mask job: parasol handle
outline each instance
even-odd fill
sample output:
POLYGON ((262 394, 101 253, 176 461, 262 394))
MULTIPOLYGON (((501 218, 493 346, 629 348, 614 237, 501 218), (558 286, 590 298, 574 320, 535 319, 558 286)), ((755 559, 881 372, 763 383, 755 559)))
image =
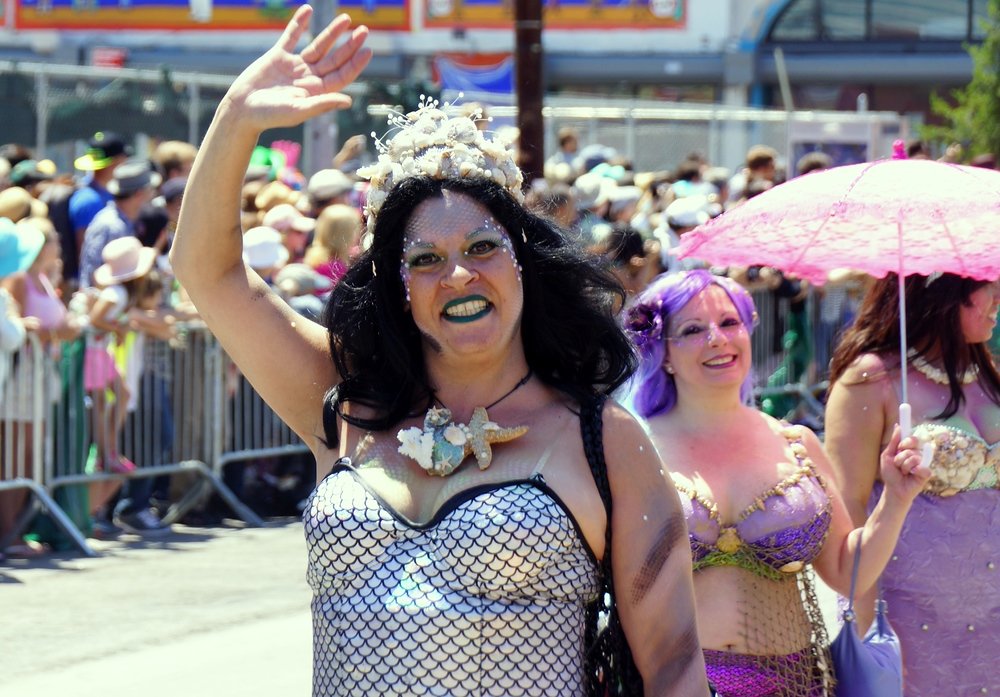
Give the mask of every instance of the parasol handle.
MULTIPOLYGON (((900 403, 899 410, 899 423, 901 431, 901 438, 905 438, 912 434, 912 412, 910 403, 900 403)), ((921 449, 921 457, 922 467, 929 467, 935 450, 932 442, 928 441, 922 444, 921 449)))
POLYGON ((901 437, 904 438, 908 437, 912 432, 912 415, 911 404, 904 402, 899 405, 899 423, 901 431, 901 437))

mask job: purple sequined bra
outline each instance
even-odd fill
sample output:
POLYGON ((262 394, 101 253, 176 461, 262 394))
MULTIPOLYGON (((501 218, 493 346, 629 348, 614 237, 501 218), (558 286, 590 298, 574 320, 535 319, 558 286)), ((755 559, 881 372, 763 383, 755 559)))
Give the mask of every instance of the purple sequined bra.
POLYGON ((789 428, 784 432, 799 466, 795 472, 760 494, 739 516, 734 525, 722 522, 716 503, 697 494, 674 477, 688 524, 694 571, 711 566, 738 566, 763 577, 777 580, 788 574, 796 574, 813 560, 821 549, 830 526, 831 506, 822 481, 815 472, 812 461, 807 457, 805 447, 789 428))

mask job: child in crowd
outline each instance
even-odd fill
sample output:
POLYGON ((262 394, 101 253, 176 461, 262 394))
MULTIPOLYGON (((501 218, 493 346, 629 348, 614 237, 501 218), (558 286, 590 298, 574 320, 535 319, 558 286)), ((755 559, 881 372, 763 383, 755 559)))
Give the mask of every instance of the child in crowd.
MULTIPOLYGON (((143 283, 136 286, 127 318, 130 331, 124 344, 118 347, 117 357, 130 398, 126 407, 126 419, 123 431, 124 451, 142 466, 169 464, 173 446, 174 427, 169 384, 169 358, 159 350, 176 342, 178 335, 176 322, 181 318, 164 306, 164 281, 159 271, 153 268, 143 278, 143 283)), ((131 533, 152 536, 163 534, 169 531, 150 506, 154 482, 151 477, 129 478, 123 487, 120 499, 114 509, 113 524, 131 533)))
POLYGON ((131 396, 123 375, 118 369, 111 351, 112 344, 123 345, 129 329, 129 310, 135 306, 137 298, 148 295, 149 275, 156 258, 156 250, 142 245, 135 237, 124 237, 108 243, 101 255, 105 263, 94 272, 94 279, 100 289, 89 313, 91 325, 94 331, 89 335, 85 357, 84 382, 92 401, 93 425, 92 431, 96 452, 95 470, 117 473, 127 473, 134 470, 135 464, 118 453, 118 437, 125 419, 127 406, 131 396))

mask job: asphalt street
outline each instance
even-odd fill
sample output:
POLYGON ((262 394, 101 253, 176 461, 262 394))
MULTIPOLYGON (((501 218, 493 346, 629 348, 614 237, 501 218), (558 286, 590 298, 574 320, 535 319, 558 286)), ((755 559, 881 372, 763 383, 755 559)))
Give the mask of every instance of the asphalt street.
POLYGON ((0 565, 0 694, 4 697, 45 697, 63 695, 78 697, 229 697, 307 697, 310 693, 311 649, 310 592, 305 580, 306 555, 301 525, 296 521, 281 521, 257 529, 175 527, 170 536, 153 541, 125 535, 113 542, 93 542, 101 557, 87 558, 64 552, 31 562, 9 561, 0 565))

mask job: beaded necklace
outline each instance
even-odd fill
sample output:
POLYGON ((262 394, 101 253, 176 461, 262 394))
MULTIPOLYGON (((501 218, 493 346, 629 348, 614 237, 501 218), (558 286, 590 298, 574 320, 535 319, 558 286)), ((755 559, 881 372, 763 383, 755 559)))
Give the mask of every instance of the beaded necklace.
MULTIPOLYGON (((946 372, 932 365, 922 356, 918 355, 915 349, 910 349, 907 353, 907 357, 911 366, 934 383, 942 385, 949 385, 949 380, 946 372)), ((959 379, 960 385, 968 385, 976 381, 979 375, 979 370, 977 365, 970 365, 959 379)))

